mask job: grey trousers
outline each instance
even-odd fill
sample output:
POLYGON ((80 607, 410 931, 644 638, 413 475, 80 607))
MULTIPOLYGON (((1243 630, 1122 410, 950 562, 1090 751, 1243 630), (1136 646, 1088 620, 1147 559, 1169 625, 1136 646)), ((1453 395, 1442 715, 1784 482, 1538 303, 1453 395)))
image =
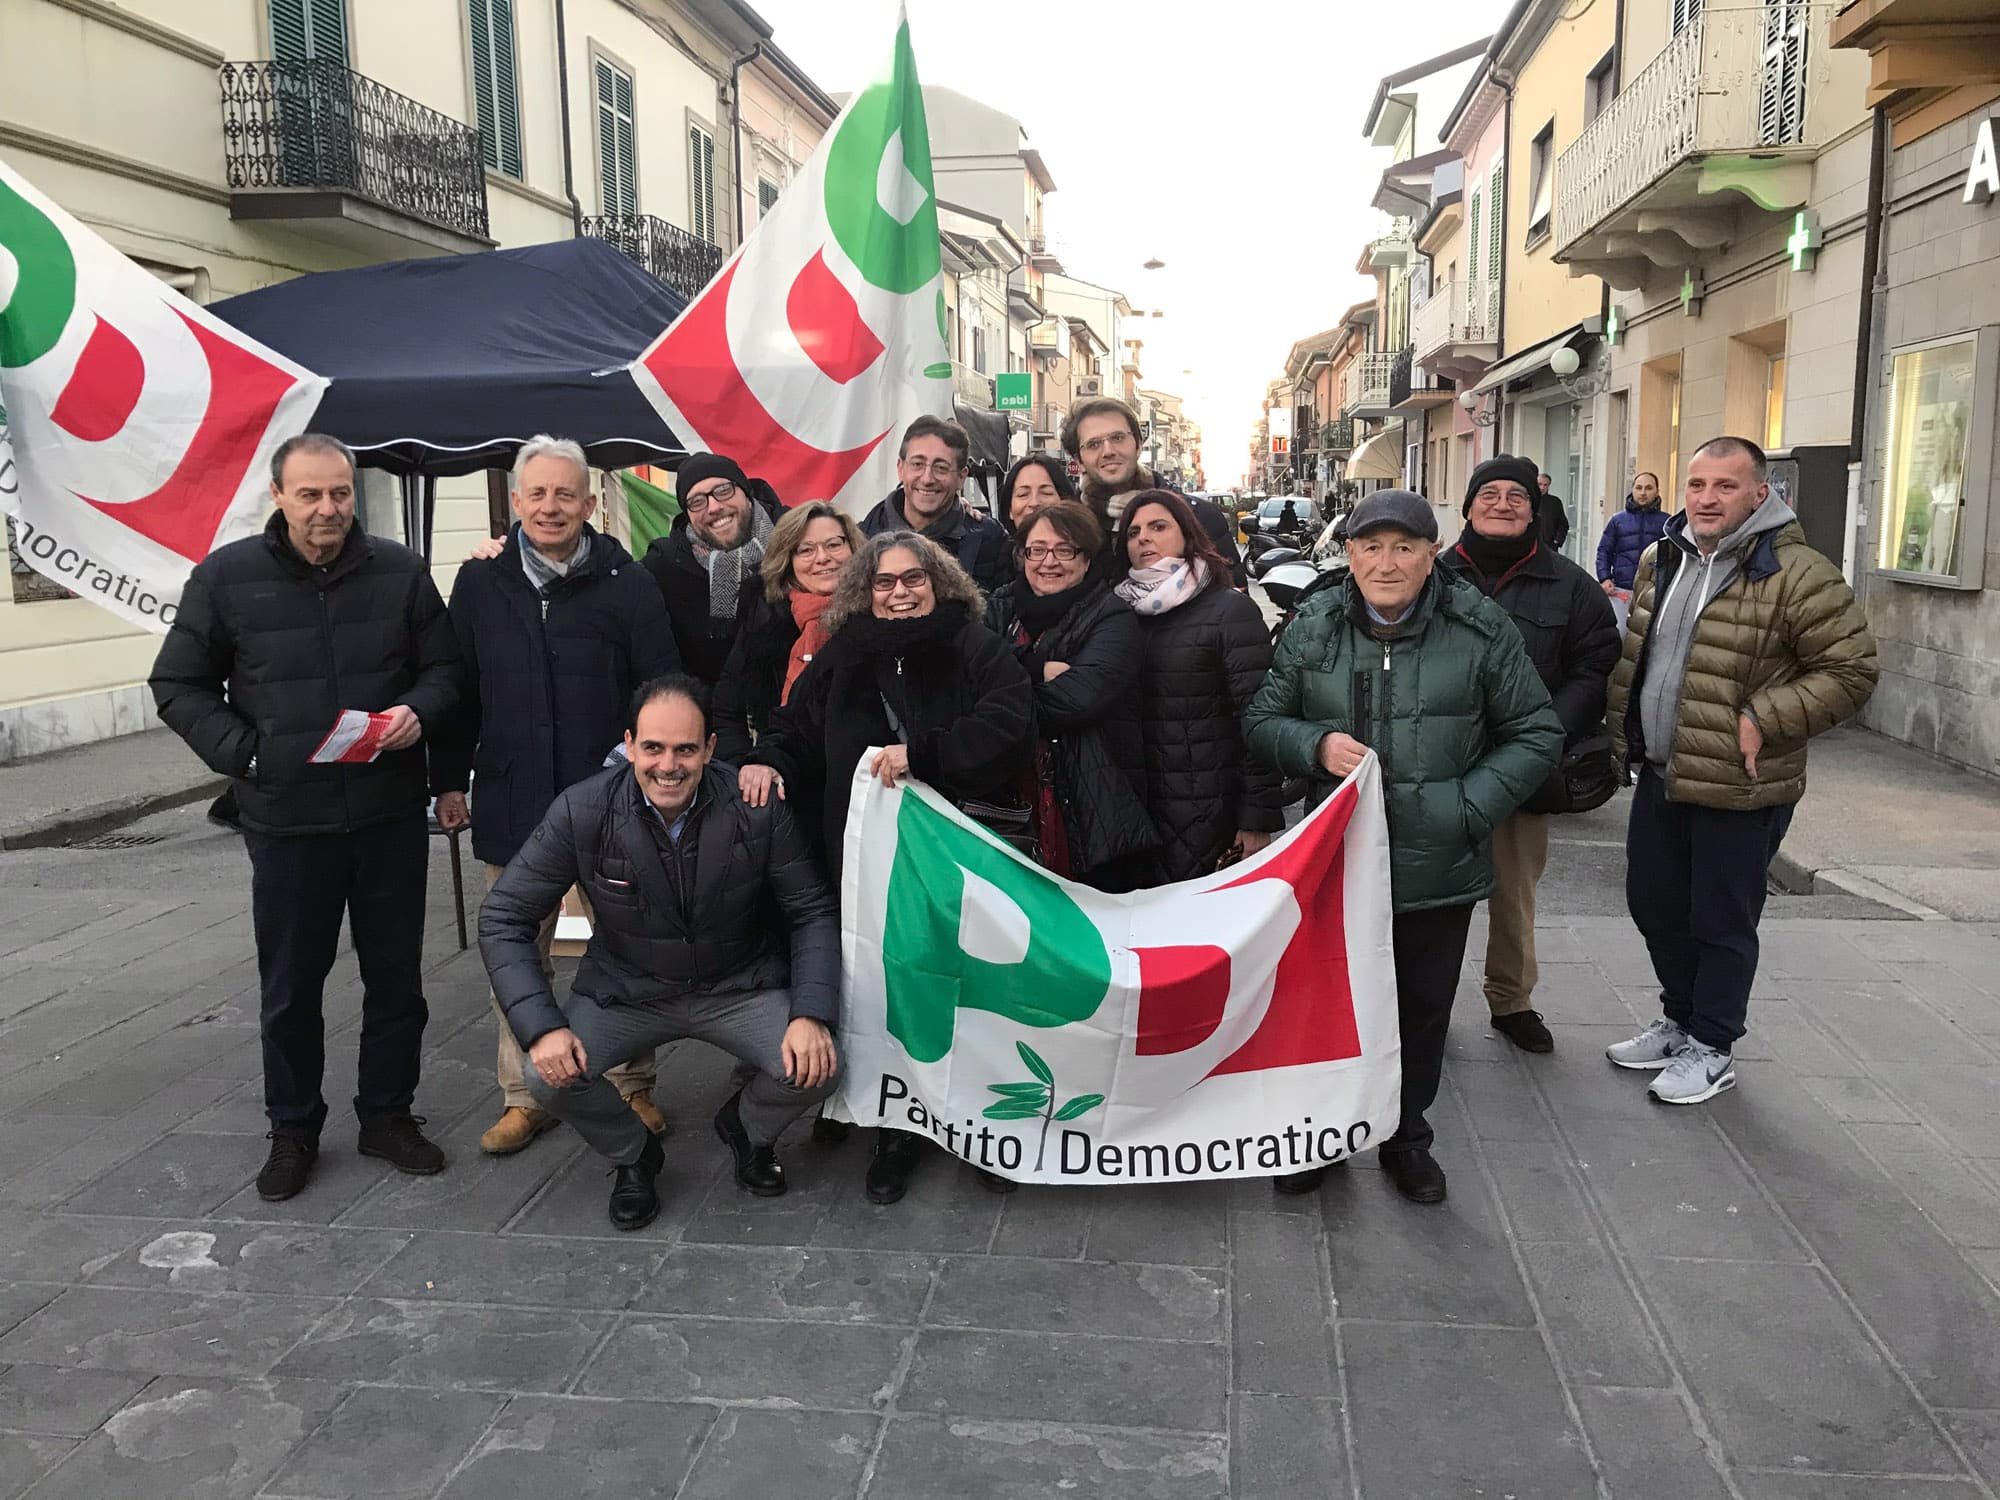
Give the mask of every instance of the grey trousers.
POLYGON ((839 1073, 817 1088, 801 1089, 785 1081, 782 1042, 790 1020, 790 998, 786 990, 770 990, 607 1007, 573 991, 562 1006, 568 1025, 581 1041, 587 1061, 586 1077, 560 1089, 545 1082, 529 1057, 525 1079, 537 1104, 568 1124, 601 1156, 620 1166, 636 1162, 649 1136, 605 1073, 614 1066, 668 1042, 691 1038, 714 1044, 757 1071, 743 1089, 739 1112, 750 1141, 761 1146, 775 1141, 787 1125, 837 1088, 839 1073))

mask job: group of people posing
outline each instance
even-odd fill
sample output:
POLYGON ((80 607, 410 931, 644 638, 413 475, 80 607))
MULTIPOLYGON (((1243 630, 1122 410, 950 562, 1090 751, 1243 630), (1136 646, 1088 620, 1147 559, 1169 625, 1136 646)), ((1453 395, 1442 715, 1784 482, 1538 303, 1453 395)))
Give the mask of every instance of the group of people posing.
MULTIPOLYGON (((666 1122, 653 1099, 655 1048, 696 1036, 735 1055, 738 1086, 712 1122, 748 1192, 785 1192, 777 1138, 839 1081, 839 889, 850 784, 860 763, 886 783, 919 779, 1053 873, 1109 892, 1195 877, 1259 852, 1283 826, 1286 795, 1324 796, 1371 751, 1380 756, 1388 812, 1403 1071, 1402 1119, 1379 1153, 1390 1181, 1414 1202, 1446 1196, 1428 1122, 1473 906, 1491 899, 1485 988, 1497 1031, 1531 1052, 1555 1045, 1535 1009, 1534 891, 1548 853, 1547 815, 1577 806, 1629 751, 1642 776, 1633 816, 1633 909, 1661 971, 1663 1018, 1611 1060, 1660 1070, 1655 1097, 1691 1103, 1720 1089, 1754 969, 1763 870, 1803 784, 1804 739, 1856 709, 1873 681, 1873 651, 1845 585, 1766 490, 1755 445, 1717 438, 1690 465, 1687 509, 1641 564, 1623 651, 1606 590, 1541 539, 1535 465, 1501 455, 1472 474, 1462 536, 1442 551, 1431 506, 1404 490, 1368 495, 1347 518, 1348 578, 1308 599, 1278 645, 1245 591, 1228 517, 1158 485, 1139 463, 1140 422, 1122 401, 1081 402, 1062 433, 1082 486, 1049 454, 1017 462, 990 517, 963 504, 969 442, 956 424, 925 416, 902 435, 897 489, 860 522, 816 499, 788 508, 736 458, 696 453, 676 473, 680 516, 639 562, 596 527, 586 455, 555 437, 524 444, 513 475, 514 527, 459 570, 447 611, 420 557, 355 525, 352 455, 312 434, 284 443, 272 463, 276 513, 262 536, 222 548, 195 569, 151 680, 162 718, 235 785, 252 868, 270 1144, 258 1191, 282 1199, 307 1185, 325 1118, 321 995, 345 912, 363 977, 358 1149, 412 1173, 446 1165, 413 1112, 426 1007, 419 980, 428 796, 447 830, 467 826, 491 886, 478 925, 498 1018, 501 1112, 480 1145, 506 1155, 566 1122, 615 1168, 609 1214, 624 1229, 654 1218, 666 1122), (593 935, 568 996, 557 997, 549 954, 560 902, 573 887, 589 905, 593 935), (339 713, 357 707, 392 716, 382 755, 363 765, 314 758, 339 713)), ((881 1131, 863 1185, 878 1204, 899 1200, 930 1143, 881 1131)), ((1311 1171, 1277 1181, 1280 1191, 1310 1191, 1311 1171)))

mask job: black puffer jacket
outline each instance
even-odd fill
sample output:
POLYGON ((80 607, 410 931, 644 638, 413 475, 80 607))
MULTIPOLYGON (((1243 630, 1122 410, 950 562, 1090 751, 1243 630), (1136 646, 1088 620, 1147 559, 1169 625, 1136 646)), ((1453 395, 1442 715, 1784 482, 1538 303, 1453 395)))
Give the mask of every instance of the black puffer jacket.
MULTIPOLYGON (((654 540, 640 561, 663 595, 682 669, 712 686, 719 680, 739 627, 762 592, 762 581, 755 567, 745 570, 735 615, 727 620, 710 617, 710 574, 695 553, 688 518, 684 512, 676 517, 667 535, 654 540)), ((752 479, 748 490, 753 502, 775 521, 783 511, 776 494, 766 483, 752 479)))
POLYGON ((355 525, 335 558, 323 567, 308 563, 290 543, 283 514, 275 512, 262 534, 220 547, 193 569, 149 680, 160 715, 213 770, 232 777, 242 827, 269 835, 338 833, 421 812, 427 799, 426 758, 432 737, 446 731, 462 694, 459 651, 446 610, 423 557, 355 525), (344 710, 382 711, 398 703, 410 706, 424 726, 425 741, 362 765, 308 763, 344 710))
POLYGON ((800 633, 789 600, 772 604, 760 590, 753 601, 746 604, 730 654, 716 683, 709 715, 711 727, 717 738, 717 758, 733 764, 741 764, 779 706, 792 648, 800 633))
POLYGON ((1164 838, 1160 859, 1163 881, 1183 880, 1212 870, 1240 830, 1276 833, 1283 827, 1280 777, 1246 755, 1241 719, 1270 667, 1272 652, 1268 629, 1257 607, 1247 596, 1219 583, 1163 616, 1140 616, 1144 645, 1143 715, 1149 809, 1164 838))
POLYGON ((1032 643, 1021 642, 1016 593, 1029 587, 1021 578, 992 595, 986 611, 986 626, 1014 648, 1033 686, 1038 732, 1049 744, 1055 794, 1076 877, 1088 884, 1090 873, 1114 861, 1155 849, 1161 837, 1147 809, 1144 738, 1140 717, 1141 683, 1137 667, 1145 648, 1138 618, 1107 586, 1098 583, 1032 643), (1042 680, 1048 662, 1065 662, 1069 669, 1052 680, 1042 680))
POLYGON ((591 903, 593 932, 573 988, 603 1006, 790 987, 791 1015, 838 1025, 840 944, 837 898, 820 874, 790 809, 774 798, 762 809, 749 807, 738 793, 734 769, 711 761, 678 845, 670 845, 647 824, 656 819, 628 766, 610 768, 564 791, 488 895, 479 917, 480 949, 495 995, 522 1047, 566 1024, 545 977, 535 939, 539 926, 572 884, 582 887, 591 903))
POLYGON ((905 515, 903 490, 901 485, 866 515, 858 526, 864 536, 872 537, 887 531, 906 529, 920 532, 952 555, 983 592, 990 592, 1006 582, 1013 574, 1011 537, 1004 526, 989 517, 973 513, 962 502, 930 530, 912 526, 905 515))
POLYGON ((1482 575, 1462 547, 1455 546, 1439 554, 1438 565, 1492 600, 1506 612, 1523 638, 1529 656, 1571 741, 1603 731, 1610 673, 1618 661, 1621 638, 1609 599, 1583 568, 1540 544, 1523 561, 1495 579, 1482 575))
POLYGON ((560 790, 599 771, 607 752, 622 739, 630 698, 639 683, 680 667, 660 593, 617 539, 591 531, 584 566, 552 584, 544 600, 522 569, 518 524, 497 558, 463 564, 454 585, 449 611, 464 656, 466 696, 450 733, 439 737, 434 756, 440 789, 464 792, 472 784, 473 851, 487 864, 507 864, 535 828, 560 790))
POLYGON ((822 857, 838 880, 851 783, 864 750, 898 742, 883 702, 892 703, 907 735, 911 774, 955 802, 969 797, 1015 803, 1014 787, 1031 763, 1035 725, 1032 687, 1014 654, 962 604, 942 601, 930 615, 911 621, 884 621, 867 614, 847 621, 803 673, 748 760, 777 768, 802 819, 810 812, 819 819, 822 857))

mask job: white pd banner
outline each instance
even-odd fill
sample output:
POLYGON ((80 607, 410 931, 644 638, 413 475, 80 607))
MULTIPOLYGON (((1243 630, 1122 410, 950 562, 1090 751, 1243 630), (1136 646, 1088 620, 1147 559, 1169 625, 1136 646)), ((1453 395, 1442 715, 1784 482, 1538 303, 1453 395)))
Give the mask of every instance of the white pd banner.
POLYGON ((1396 1128, 1401 1084, 1387 839, 1377 760, 1371 755, 1311 816, 1260 854, 1212 875, 1129 895, 1105 895, 1038 869, 919 783, 887 789, 860 762, 852 788, 842 893, 844 970, 843 1087, 828 1109, 835 1118, 922 1133, 976 1165, 1025 1183, 1111 1183, 1268 1176, 1341 1160, 1381 1141, 1396 1128))
POLYGON ((328 382, 225 325, 121 254, 0 162, 0 509, 14 519, 16 549, 39 573, 131 622, 163 634, 170 627, 186 576, 213 548, 257 531, 269 509, 268 462, 277 443, 305 429, 328 382))

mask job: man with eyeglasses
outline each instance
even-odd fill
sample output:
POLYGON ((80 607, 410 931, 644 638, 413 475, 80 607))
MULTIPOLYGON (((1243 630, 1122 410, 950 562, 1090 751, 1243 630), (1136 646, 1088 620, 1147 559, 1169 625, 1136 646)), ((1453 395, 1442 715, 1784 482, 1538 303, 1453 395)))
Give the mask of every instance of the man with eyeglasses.
MULTIPOLYGON (((1098 397, 1079 402, 1071 411, 1061 434, 1062 447, 1083 469, 1082 498, 1106 529, 1106 557, 1114 573, 1122 575, 1127 566, 1121 517, 1131 495, 1148 489, 1169 488, 1139 462, 1142 425, 1134 409, 1116 397, 1098 397)), ((1239 589, 1248 583, 1230 519, 1213 501, 1184 495, 1197 521, 1216 544, 1239 589)))
POLYGON ((990 593, 1012 578, 1011 545, 1006 529, 994 520, 969 510, 961 498, 969 461, 970 438, 958 423, 927 415, 913 421, 903 435, 898 454, 898 487, 859 523, 864 537, 900 530, 913 531, 936 543, 957 560, 983 591, 990 593))
POLYGON ((642 563, 662 592, 683 669, 711 687, 719 680, 742 621, 762 584, 759 572, 764 547, 780 511, 779 499, 766 483, 749 479, 734 459, 706 452, 689 455, 676 472, 676 493, 682 510, 666 536, 654 540, 642 563))

